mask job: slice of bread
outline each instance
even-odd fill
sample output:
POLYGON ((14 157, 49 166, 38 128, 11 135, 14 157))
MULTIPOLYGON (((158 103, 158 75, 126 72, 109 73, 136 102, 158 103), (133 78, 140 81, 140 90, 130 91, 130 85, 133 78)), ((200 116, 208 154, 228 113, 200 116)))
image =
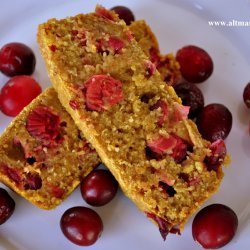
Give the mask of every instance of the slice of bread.
POLYGON ((39 26, 38 35, 38 41, 42 55, 45 60, 49 75, 62 104, 71 115, 76 124, 96 150, 104 163, 110 170, 118 181, 125 194, 151 219, 159 226, 161 234, 165 238, 168 232, 178 233, 184 226, 189 217, 217 190, 223 177, 222 164, 226 161, 225 155, 214 155, 214 146, 219 145, 225 146, 221 141, 213 144, 203 139, 199 133, 195 124, 187 118, 189 108, 182 105, 180 100, 172 88, 165 83, 155 66, 145 54, 131 34, 129 28, 120 20, 116 14, 97 5, 96 13, 82 14, 60 20, 52 19, 39 26), (217 166, 211 169, 211 157, 216 160, 217 166))
POLYGON ((35 99, 13 120, 0 137, 0 180, 13 190, 38 207, 45 209, 50 209, 54 208, 64 200, 78 185, 83 178, 101 162, 96 152, 86 140, 78 129, 70 116, 64 109, 59 101, 55 90, 51 87, 46 90, 35 99))

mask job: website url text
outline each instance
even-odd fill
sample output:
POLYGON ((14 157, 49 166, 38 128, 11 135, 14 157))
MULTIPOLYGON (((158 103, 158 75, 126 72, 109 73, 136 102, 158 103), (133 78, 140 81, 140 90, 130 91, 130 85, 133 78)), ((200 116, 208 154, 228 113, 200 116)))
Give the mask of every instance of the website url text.
POLYGON ((219 26, 234 27, 250 27, 250 21, 244 21, 232 20, 230 21, 208 21, 208 25, 211 26, 219 26))

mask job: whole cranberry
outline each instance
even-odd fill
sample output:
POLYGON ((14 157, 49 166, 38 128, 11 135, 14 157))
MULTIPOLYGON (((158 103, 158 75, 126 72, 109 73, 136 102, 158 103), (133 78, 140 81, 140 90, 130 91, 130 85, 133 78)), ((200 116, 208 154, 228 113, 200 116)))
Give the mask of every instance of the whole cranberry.
POLYGON ((7 76, 26 75, 30 75, 34 72, 36 61, 35 56, 33 52, 27 45, 20 43, 8 43, 1 48, 0 53, 0 71, 7 76))
POLYGON ((7 221, 13 213, 15 208, 15 203, 11 196, 8 193, 5 189, 1 188, 0 189, 0 225, 7 221))
POLYGON ((106 204, 111 201, 114 197, 117 191, 118 187, 118 183, 110 172, 110 171, 102 169, 96 169, 98 170, 93 170, 81 183, 80 188, 83 199, 89 204, 93 206, 101 206, 106 204))
POLYGON ((39 84, 32 78, 29 76, 16 76, 12 78, 3 86, 1 90, 0 97, 0 108, 3 113, 9 116, 14 116, 18 115, 23 108, 27 105, 36 97, 41 93, 41 88, 39 84))
POLYGON ((247 107, 250 108, 250 81, 245 87, 243 93, 243 99, 247 107))
POLYGON ((189 45, 182 48, 177 51, 176 58, 180 65, 180 70, 183 77, 185 79, 189 82, 195 83, 199 83, 203 82, 207 79, 209 78, 213 71, 213 62, 210 56, 206 51, 199 47, 193 45, 189 45))
POLYGON ((60 222, 60 226, 63 233, 69 240, 75 244, 82 246, 88 246, 94 244, 98 239, 101 235, 103 230, 103 224, 101 219, 99 215, 95 211, 91 209, 86 207, 82 207, 78 206, 79 207, 72 207, 65 211, 61 218, 60 222))
POLYGON ((132 11, 128 8, 124 6, 116 6, 110 9, 114 11, 118 14, 118 15, 120 19, 124 20, 127 25, 130 25, 135 19, 135 18, 132 11))
POLYGON ((203 248, 210 249, 215 249, 224 246, 231 241, 235 234, 238 226, 238 220, 237 216, 234 211, 230 208, 224 205, 220 204, 213 204, 204 208, 198 212, 193 221, 192 228, 192 232, 194 240, 198 242, 203 248))
POLYGON ((196 120, 197 126, 200 132, 204 138, 212 142, 217 140, 219 139, 223 139, 223 140, 227 137, 231 130, 232 126, 232 115, 228 108, 221 104, 215 103, 208 105, 204 107, 198 115, 196 120))
POLYGON ((201 91, 195 84, 187 82, 182 82, 173 86, 178 96, 181 98, 183 105, 188 106, 190 106, 188 117, 192 119, 196 117, 199 112, 201 111, 204 106, 204 97, 201 91))

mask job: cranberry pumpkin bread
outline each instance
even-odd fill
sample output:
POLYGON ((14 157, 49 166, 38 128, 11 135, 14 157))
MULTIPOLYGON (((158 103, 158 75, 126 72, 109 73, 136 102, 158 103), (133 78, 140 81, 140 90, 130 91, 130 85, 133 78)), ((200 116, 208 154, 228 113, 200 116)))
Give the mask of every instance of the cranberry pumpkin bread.
POLYGON ((157 39, 151 29, 144 20, 139 20, 132 23, 129 27, 135 39, 138 43, 138 45, 142 48, 144 52, 150 59, 155 65, 160 74, 162 78, 167 84, 172 85, 176 84, 181 78, 180 67, 179 63, 176 60, 173 54, 171 53, 164 55, 160 54, 160 51, 157 39))
POLYGON ((172 88, 163 81, 155 66, 144 53, 123 21, 119 20, 115 14, 97 5, 95 13, 79 15, 60 20, 52 19, 39 26, 38 37, 41 52, 45 60, 50 77, 61 102, 73 118, 79 128, 97 151, 101 159, 110 170, 118 181, 125 194, 152 220, 159 226, 161 234, 165 238, 168 232, 179 233, 188 219, 219 187, 223 174, 221 165, 225 161, 226 151, 224 141, 217 141, 212 144, 202 139, 195 124, 187 118, 189 107, 183 106, 172 88))
POLYGON ((37 206, 44 209, 52 209, 62 202, 78 185, 83 177, 85 176, 99 164, 99 158, 96 152, 82 136, 72 119, 59 102, 56 91, 51 87, 39 96, 18 115, 11 123, 4 132, 0 138, 0 180, 12 189, 32 203, 37 206))

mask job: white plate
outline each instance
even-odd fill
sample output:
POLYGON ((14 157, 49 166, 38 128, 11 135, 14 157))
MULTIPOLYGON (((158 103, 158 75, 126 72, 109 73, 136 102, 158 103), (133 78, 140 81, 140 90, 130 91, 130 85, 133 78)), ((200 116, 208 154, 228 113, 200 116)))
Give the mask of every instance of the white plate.
MULTIPOLYGON (((250 141, 248 130, 248 122, 250 118, 250 112, 243 106, 242 94, 245 84, 250 81, 249 67, 250 55, 249 45, 250 35, 250 27, 212 27, 208 25, 208 21, 248 21, 250 5, 249 1, 219 0, 201 1, 189 0, 168 1, 160 0, 124 0, 121 4, 130 7, 133 11, 137 19, 145 19, 157 35, 162 53, 175 52, 181 47, 188 44, 195 44, 207 50, 214 60, 214 72, 207 82, 199 85, 204 92, 206 104, 213 102, 223 103, 230 109, 233 115, 233 128, 226 142, 228 149, 232 156, 232 164, 225 172, 225 177, 219 192, 208 201, 205 205, 216 202, 225 204, 233 208, 239 218, 239 226, 237 234, 232 241, 223 249, 249 249, 250 243, 249 235, 250 231, 250 205, 249 201, 250 181, 249 157, 250 141)), ((101 238, 88 249, 131 250, 137 249, 150 250, 154 249, 191 250, 201 249, 192 239, 191 230, 192 218, 187 225, 182 236, 168 235, 166 242, 163 242, 157 228, 150 222, 137 209, 120 191, 115 199, 108 205, 98 208, 93 208, 103 217, 104 231, 101 238)), ((53 211, 43 211, 31 205, 26 201, 10 191, 16 202, 16 210, 12 217, 4 224, 0 226, 0 249, 17 250, 35 250, 81 249, 67 240, 60 231, 59 223, 62 213, 68 208, 78 205, 86 205, 82 199, 78 188, 63 204, 53 211)), ((0 16, 0 48, 6 43, 16 41, 25 43, 32 47, 36 55, 37 64, 34 76, 44 88, 50 85, 45 68, 36 43, 36 35, 37 25, 52 17, 61 18, 83 12, 92 12, 97 1, 37 0, 7 0, 1 1, 0 16)), ((0 113, 0 131, 4 129, 12 119, 0 113)), ((117 1, 110 1, 100 0, 99 3, 108 8, 118 5, 117 1)), ((6 82, 7 78, 0 74, 0 87, 6 82)))

